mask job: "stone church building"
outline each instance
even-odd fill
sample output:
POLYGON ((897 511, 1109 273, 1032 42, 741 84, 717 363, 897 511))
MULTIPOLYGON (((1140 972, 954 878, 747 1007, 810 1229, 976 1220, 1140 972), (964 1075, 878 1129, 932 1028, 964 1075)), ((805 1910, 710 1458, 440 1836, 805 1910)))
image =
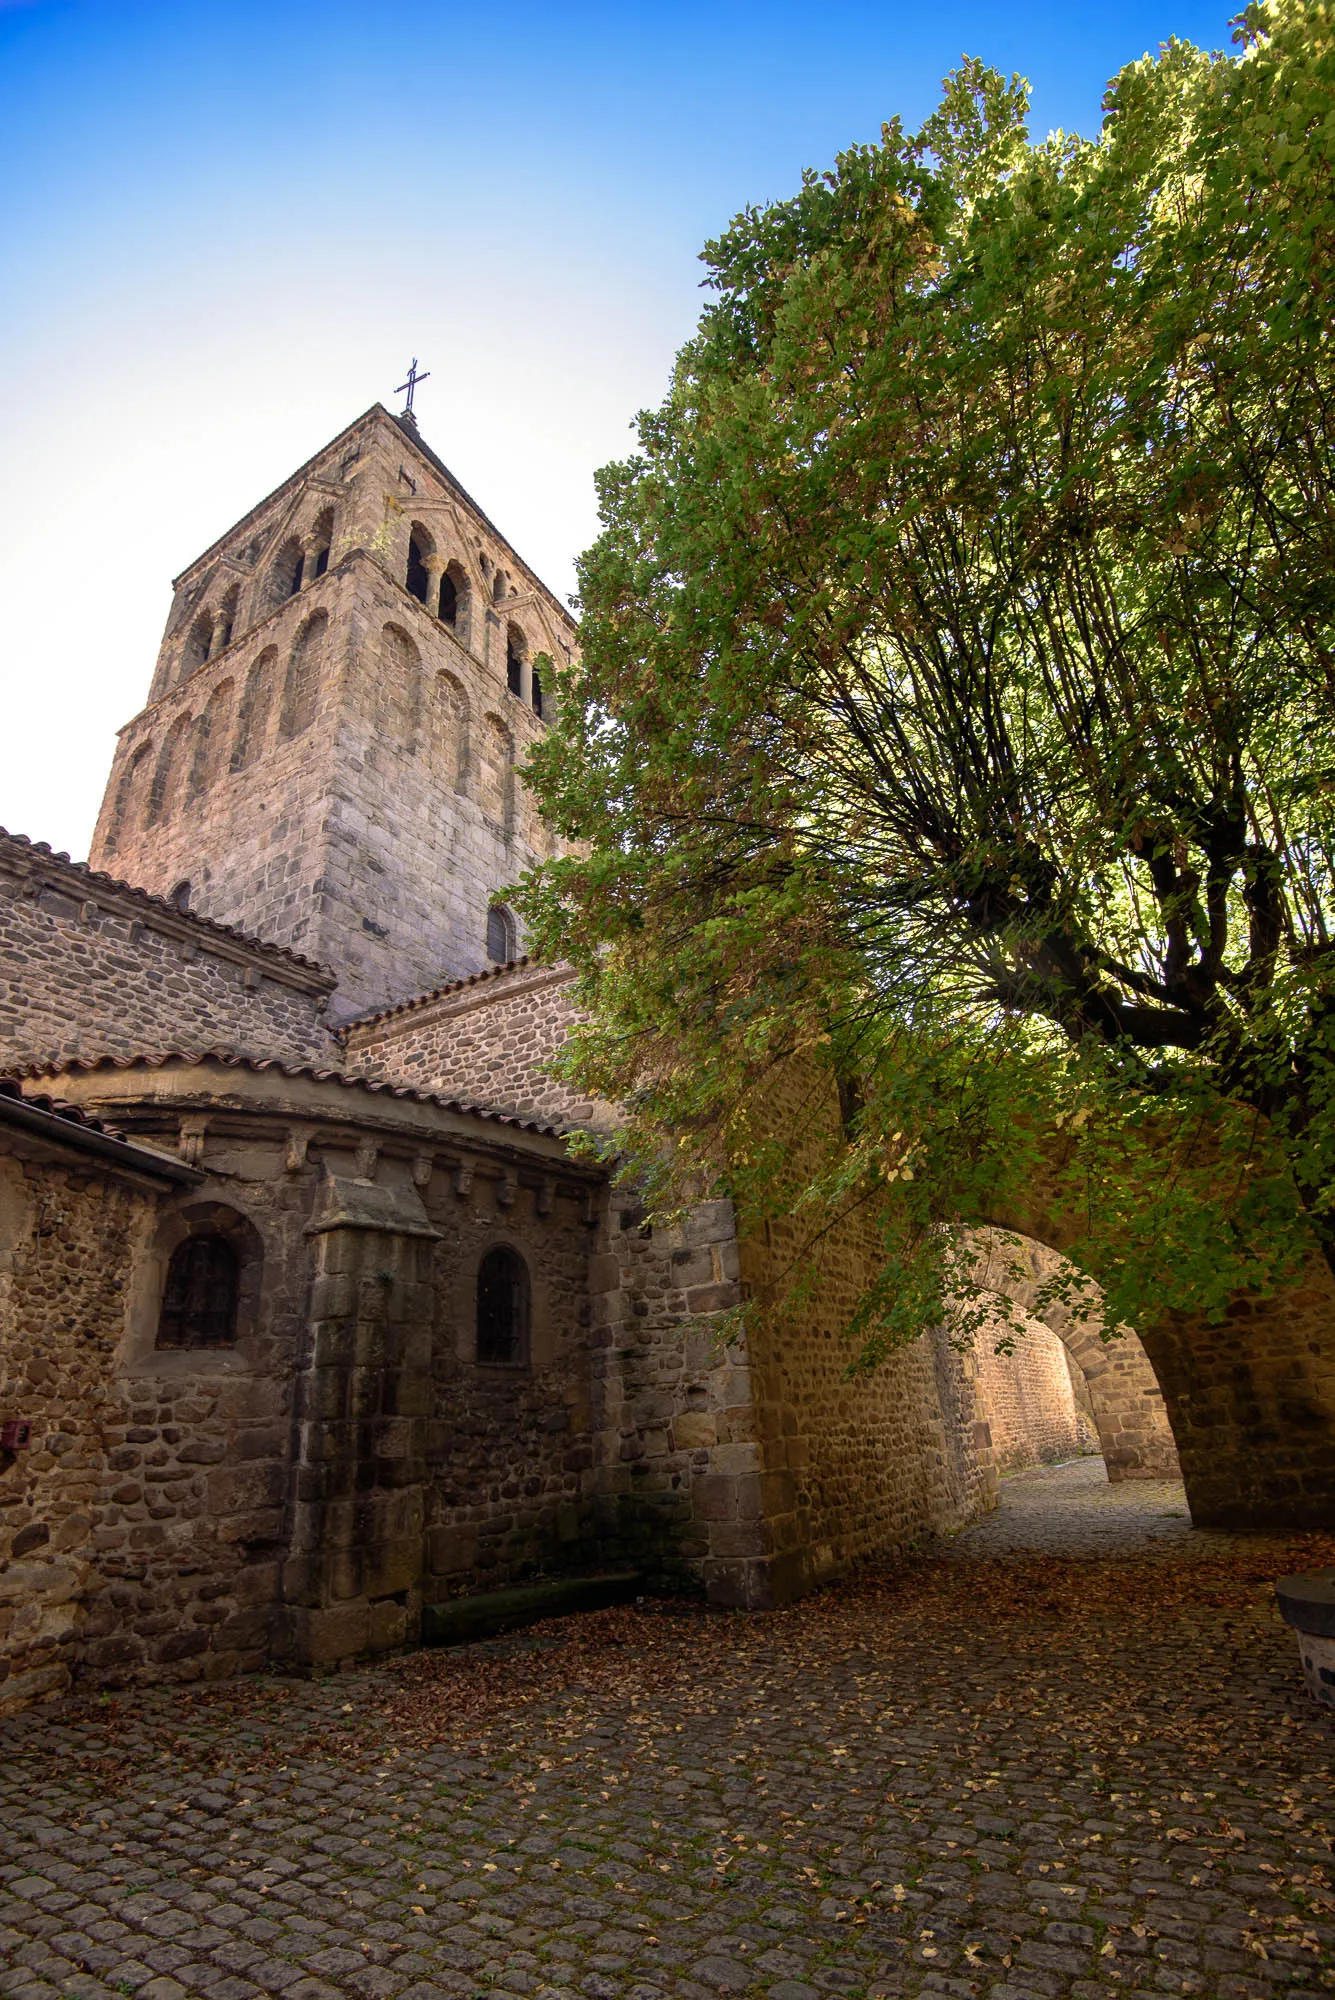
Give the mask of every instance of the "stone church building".
POLYGON ((420 437, 415 423, 374 406, 251 511, 179 577, 145 708, 121 732, 88 865, 12 834, 0 844, 0 1712, 70 1685, 229 1674, 273 1661, 324 1668, 417 1641, 429 1609, 526 1581, 615 1571, 742 1609, 764 1609, 988 1508, 1006 1469, 1098 1446, 1114 1478, 1175 1469, 1160 1386, 1135 1335, 1107 1349, 1050 1311, 1010 1357, 960 1353, 932 1329, 867 1380, 850 1380, 837 1330, 874 1253, 852 1226, 832 1241, 807 1319, 721 1341, 716 1323, 783 1253, 782 1230, 745 1240, 727 1203, 705 1203, 677 1233, 650 1229, 603 1172, 569 1150, 572 1131, 615 1125, 611 1108, 576 1097, 548 1071, 571 1016, 567 974, 529 963, 499 891, 556 849, 517 773, 552 712, 541 669, 577 644, 574 622, 420 437))

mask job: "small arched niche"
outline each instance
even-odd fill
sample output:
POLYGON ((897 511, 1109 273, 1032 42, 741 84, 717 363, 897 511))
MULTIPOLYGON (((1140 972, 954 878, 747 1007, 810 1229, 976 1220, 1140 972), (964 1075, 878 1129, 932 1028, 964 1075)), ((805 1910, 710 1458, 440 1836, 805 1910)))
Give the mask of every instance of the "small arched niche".
POLYGON ((496 1244, 487 1250, 479 1262, 476 1287, 476 1329, 475 1360, 482 1366, 517 1368, 527 1366, 530 1355, 531 1315, 531 1284, 526 1260, 509 1244, 496 1244))
POLYGON ((467 789, 470 754, 470 708, 465 688, 456 677, 442 670, 436 674, 430 721, 430 754, 433 768, 447 778, 456 793, 463 794, 467 789))
POLYGON ((278 656, 276 648, 268 647, 253 663, 247 674, 239 707, 231 764, 232 771, 244 770, 261 755, 266 745, 278 656))
POLYGON ((187 799, 193 799, 206 792, 226 768, 234 690, 230 677, 213 690, 196 724, 194 753, 187 784, 187 799))
POLYGON ((187 714, 176 716, 166 735, 155 766, 144 824, 151 827, 169 815, 176 803, 187 739, 194 728, 193 718, 187 714))
POLYGON ((135 748, 125 767, 117 790, 111 826, 106 845, 108 853, 113 852, 124 837, 136 830, 143 819, 148 802, 154 747, 151 740, 135 748))
POLYGON ((317 711, 323 667, 323 654, 328 624, 328 615, 321 611, 306 621, 298 634, 288 661, 280 720, 280 735, 286 740, 305 731, 314 720, 317 711))

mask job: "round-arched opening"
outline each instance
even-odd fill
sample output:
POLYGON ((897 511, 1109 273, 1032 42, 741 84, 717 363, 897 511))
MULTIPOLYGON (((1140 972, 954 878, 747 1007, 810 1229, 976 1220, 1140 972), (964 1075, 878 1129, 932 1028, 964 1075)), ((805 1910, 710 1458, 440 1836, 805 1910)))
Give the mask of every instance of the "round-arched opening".
POLYGON ((481 1365, 517 1367, 525 1365, 529 1357, 530 1291, 528 1267, 519 1253, 507 1245, 498 1245, 487 1251, 478 1267, 476 1309, 476 1359, 481 1365))
POLYGON ((405 587, 410 595, 426 606, 430 584, 428 564, 434 552, 435 544, 428 530, 418 522, 413 522, 410 529, 405 577, 405 587))
POLYGON ((523 672, 527 654, 527 644, 524 633, 518 626, 511 624, 507 627, 506 650, 506 671, 508 692, 523 697, 523 672))
POLYGON ((1161 1388, 1147 1352, 1133 1329, 1122 1327, 1115 1338, 1104 1340, 1099 1330, 1099 1292, 1056 1251, 1030 1237, 1008 1230, 981 1227, 966 1236, 970 1283, 998 1296, 998 1334, 1005 1335, 1021 1314, 1015 1349, 1019 1365, 988 1351, 988 1331, 978 1335, 980 1418, 989 1424, 1002 1469, 1008 1452, 1014 1466, 1027 1446, 1031 1462, 1042 1462, 1041 1432, 1044 1422, 1055 1436, 1060 1422, 1054 1414, 1063 1401, 1052 1342, 1058 1342, 1070 1378, 1068 1423, 1073 1436, 1079 1435, 1081 1414, 1091 1424, 1110 1482, 1139 1478, 1177 1481, 1182 1474, 1161 1388), (1024 1412, 1025 1399, 1047 1413, 1042 1422, 1024 1412))
POLYGON ((300 592, 303 583, 305 568, 305 556, 300 541, 295 537, 290 537, 279 550, 270 574, 269 603, 275 608, 300 592))
POLYGON ((206 610, 196 618, 191 627, 182 656, 182 677, 189 675, 208 660, 213 643, 214 621, 212 613, 206 610))

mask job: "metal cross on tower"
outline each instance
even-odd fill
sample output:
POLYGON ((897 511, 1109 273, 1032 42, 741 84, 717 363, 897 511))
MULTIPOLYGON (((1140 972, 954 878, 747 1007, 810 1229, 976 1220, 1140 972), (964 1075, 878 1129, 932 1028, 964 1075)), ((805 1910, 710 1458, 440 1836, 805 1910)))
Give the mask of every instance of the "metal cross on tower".
POLYGON ((412 416, 415 389, 419 382, 429 379, 429 371, 418 372, 417 357, 413 357, 405 383, 398 386, 395 394, 406 393, 405 415, 412 416))

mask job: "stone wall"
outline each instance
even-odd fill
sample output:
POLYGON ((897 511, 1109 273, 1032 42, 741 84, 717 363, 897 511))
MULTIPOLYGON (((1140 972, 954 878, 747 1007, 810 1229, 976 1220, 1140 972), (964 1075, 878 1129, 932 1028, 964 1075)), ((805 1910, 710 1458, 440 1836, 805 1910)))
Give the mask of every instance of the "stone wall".
POLYGON ((593 1298, 596 1483, 600 1545, 612 1559, 642 1564, 661 1583, 704 1590, 714 1603, 758 1609, 772 1602, 769 1569, 771 1543, 764 1515, 761 1449, 755 1422, 747 1339, 727 1317, 741 1298, 734 1214, 728 1201, 702 1203, 680 1227, 654 1228, 613 1189, 590 1276, 593 1298))
MULTIPOLYGON (((955 1531, 996 1501, 990 1438, 979 1408, 974 1358, 956 1352, 942 1328, 928 1330, 909 1346, 893 1351, 870 1374, 849 1378, 855 1352, 841 1330, 880 1261, 875 1232, 854 1217, 828 1233, 815 1253, 818 1275, 809 1299, 792 1310, 760 1310, 748 1338, 758 1426, 763 1444, 763 1498, 773 1543, 773 1596, 793 1597, 864 1562, 894 1555, 922 1536, 955 1531)), ((742 1242, 740 1269, 749 1291, 763 1300, 781 1279, 800 1243, 799 1224, 785 1217, 742 1242)))
POLYGON ((236 1351, 153 1353, 150 1339, 169 1233, 208 1212, 208 1196, 142 1203, 103 1181, 45 1175, 36 1191, 28 1240, 14 1250, 5 1338, 0 1348, 4 1403, 34 1422, 33 1444, 0 1479, 0 1492, 21 1481, 11 1553, 24 1558, 7 1572, 4 1589, 50 1605, 51 1620, 64 1619, 58 1666, 90 1683, 223 1675, 258 1667, 269 1657, 278 1594, 289 1440, 290 1360, 304 1322, 305 1274, 271 1255, 264 1273, 265 1309, 236 1351))
POLYGON ((277 1656, 320 1665, 415 1640, 422 1602, 596 1562, 594 1412, 588 1266, 598 1220, 598 1176, 567 1164, 559 1139, 507 1123, 278 1069, 184 1062, 68 1074, 61 1087, 142 1142, 190 1155, 204 1180, 187 1195, 163 1204, 121 1312, 125 1330, 97 1393, 106 1464, 94 1517, 96 1572, 88 1582, 81 1672, 94 1679, 213 1675, 277 1656), (156 1318, 167 1257, 181 1230, 212 1219, 244 1245, 249 1302, 236 1347, 200 1353, 157 1350, 156 1318), (531 1347, 521 1366, 482 1365, 476 1355, 476 1288, 479 1259, 499 1242, 519 1250, 532 1276, 531 1347))
POLYGON ((1011 1353, 998 1353, 995 1344, 1002 1327, 981 1330, 975 1340, 978 1417, 988 1424, 997 1471, 1004 1474, 1041 1464, 1055 1463, 1099 1448, 1094 1426, 1077 1405, 1068 1353, 1058 1336, 1039 1321, 1028 1317, 1020 1330, 1004 1329, 1015 1341, 1011 1353))
POLYGON ((16 1071, 78 1055, 88 1059, 220 1046, 283 1059, 338 1064, 342 1053, 325 1025, 324 1009, 333 981, 316 966, 183 913, 15 836, 0 834, 0 1070, 16 1071))
POLYGON ((0 1156, 0 1418, 30 1423, 31 1443, 8 1459, 0 1452, 0 1713, 68 1687, 78 1648, 86 1590, 96 1565, 103 1510, 110 1502, 104 1408, 135 1255, 149 1227, 154 1197, 77 1171, 0 1156))
POLYGON ((551 1063, 577 1017, 571 998, 573 974, 563 968, 543 968, 524 962, 461 982, 347 1026, 343 1032, 348 1063, 362 1074, 487 1104, 519 1116, 538 1118, 564 1127, 610 1130, 616 1121, 612 1106, 579 1093, 551 1073, 551 1063))
MULTIPOLYGON (((987 1426, 978 1416, 974 1358, 957 1354, 942 1332, 926 1334, 866 1377, 850 1380, 843 1326, 878 1263, 878 1244, 857 1219, 829 1233, 814 1254, 816 1281, 802 1306, 781 1312, 774 1303, 775 1284, 797 1243, 791 1218, 739 1239, 732 1206, 723 1200, 701 1204, 680 1229, 651 1229, 613 1192, 604 1246, 592 1270, 603 1417, 596 1441, 604 1460, 598 1488, 607 1516, 604 1537, 672 1579, 702 1585, 715 1602, 757 1609, 788 1600, 864 1561, 893 1554, 921 1535, 954 1530, 994 1501, 996 1478, 987 1426), (733 1311, 746 1301, 752 1312, 740 1321, 733 1311)), ((789 1076, 770 1093, 769 1116, 787 1122, 795 1143, 813 1143, 807 1112, 794 1103, 799 1080, 789 1076)))

